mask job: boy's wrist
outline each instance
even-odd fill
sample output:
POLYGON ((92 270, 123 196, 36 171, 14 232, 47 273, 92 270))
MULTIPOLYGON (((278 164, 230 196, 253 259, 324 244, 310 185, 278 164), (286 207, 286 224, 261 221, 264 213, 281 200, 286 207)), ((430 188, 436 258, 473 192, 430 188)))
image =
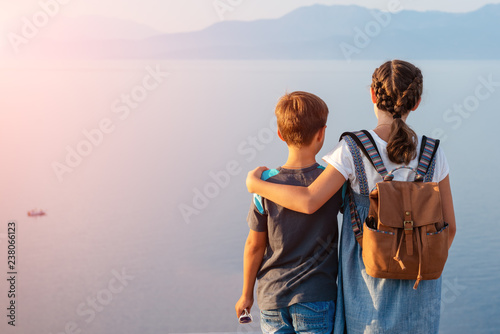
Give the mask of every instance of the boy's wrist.
POLYGON ((248 177, 246 183, 248 192, 253 193, 255 193, 255 187, 254 189, 255 179, 252 179, 252 177, 248 177))
POLYGON ((253 292, 254 291, 248 291, 250 292, 243 291, 242 293, 242 297, 246 298, 247 299, 252 300, 254 299, 253 292))

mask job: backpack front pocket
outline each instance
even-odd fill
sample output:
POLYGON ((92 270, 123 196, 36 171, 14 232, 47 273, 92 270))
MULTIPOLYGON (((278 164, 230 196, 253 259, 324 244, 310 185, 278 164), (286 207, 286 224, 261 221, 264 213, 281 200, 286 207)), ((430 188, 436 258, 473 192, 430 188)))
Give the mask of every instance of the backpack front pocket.
POLYGON ((424 279, 436 279, 440 276, 443 269, 448 256, 449 240, 449 225, 445 222, 445 226, 440 230, 436 232, 430 232, 426 233, 424 237, 425 243, 424 248, 428 248, 424 253, 427 257, 426 261, 427 267, 423 271, 424 279), (429 257, 432 253, 432 258, 429 257))
POLYGON ((393 232, 374 229, 368 227, 366 223, 364 223, 363 236, 362 256, 367 272, 370 276, 384 278, 383 272, 389 272, 389 267, 391 260, 391 254, 396 245, 396 236, 393 232), (369 251, 377 248, 377 252, 369 251))

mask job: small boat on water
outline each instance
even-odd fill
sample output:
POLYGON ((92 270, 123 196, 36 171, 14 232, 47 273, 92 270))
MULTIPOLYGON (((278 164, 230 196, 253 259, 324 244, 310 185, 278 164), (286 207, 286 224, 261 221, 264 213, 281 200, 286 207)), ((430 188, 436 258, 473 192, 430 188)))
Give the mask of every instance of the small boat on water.
POLYGON ((42 210, 36 209, 35 209, 28 211, 27 214, 30 217, 34 217, 45 216, 46 214, 46 212, 42 210))

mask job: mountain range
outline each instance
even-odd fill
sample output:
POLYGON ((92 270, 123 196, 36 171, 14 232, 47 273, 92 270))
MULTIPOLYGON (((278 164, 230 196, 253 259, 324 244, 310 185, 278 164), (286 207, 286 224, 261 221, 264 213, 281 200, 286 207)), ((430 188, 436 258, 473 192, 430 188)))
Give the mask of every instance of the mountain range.
MULTIPOLYGON (((59 24, 59 31, 65 31, 64 37, 55 29, 48 31, 34 43, 19 46, 21 56, 29 58, 136 59, 353 59, 405 58, 416 59, 500 59, 500 43, 496 42, 500 34, 500 5, 488 5, 473 12, 463 13, 451 13, 431 11, 421 12, 404 10, 394 13, 355 6, 338 6, 314 5, 300 8, 280 18, 247 22, 233 21, 222 21, 200 31, 186 33, 164 34, 146 26, 127 21, 97 17, 89 17, 72 22, 67 20, 59 24)), ((5 42, 0 52, 4 55, 13 54, 10 44, 5 42)))

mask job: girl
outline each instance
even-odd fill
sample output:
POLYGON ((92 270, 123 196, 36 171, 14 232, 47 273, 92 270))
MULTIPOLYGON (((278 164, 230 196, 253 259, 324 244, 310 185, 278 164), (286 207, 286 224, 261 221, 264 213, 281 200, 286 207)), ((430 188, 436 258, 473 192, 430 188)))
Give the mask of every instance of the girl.
MULTIPOLYGON (((334 333, 413 333, 438 333, 441 301, 441 279, 421 281, 417 290, 413 289, 414 280, 377 279, 367 275, 362 259, 360 246, 356 241, 352 230, 350 213, 347 208, 344 213, 340 246, 337 308, 334 333)), ((370 132, 376 143, 387 170, 392 170, 402 165, 416 168, 418 164, 417 154, 422 140, 405 124, 410 112, 416 110, 420 103, 422 91, 422 75, 420 70, 409 62, 394 60, 385 63, 374 71, 370 90, 376 116, 378 120, 377 126, 370 132)), ((350 183, 360 220, 364 221, 368 213, 369 201, 367 194, 360 194, 360 182, 364 183, 362 188, 373 189, 382 178, 363 154, 361 156, 365 177, 355 167, 353 153, 344 139, 323 158, 328 164, 324 172, 308 187, 302 187, 274 184, 260 180, 260 175, 266 168, 260 167, 248 173, 247 184, 249 192, 258 194, 292 210, 310 214, 319 208, 340 189, 347 179, 350 183)), ((442 200, 444 220, 449 226, 449 246, 451 246, 456 230, 455 219, 449 177, 449 169, 444 153, 439 148, 435 156, 433 182, 438 182, 442 200)), ((401 170, 396 175, 396 179, 407 180, 412 176, 408 170, 401 170)), ((344 206, 349 207, 347 200, 344 206)))

